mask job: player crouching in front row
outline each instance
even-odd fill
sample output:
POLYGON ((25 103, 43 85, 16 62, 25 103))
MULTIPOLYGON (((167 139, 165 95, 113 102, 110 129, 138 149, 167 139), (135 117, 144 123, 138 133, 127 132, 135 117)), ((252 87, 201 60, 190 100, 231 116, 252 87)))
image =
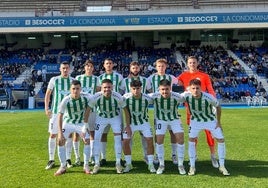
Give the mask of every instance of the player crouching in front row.
POLYGON ((68 138, 70 134, 74 133, 78 133, 81 137, 84 143, 84 172, 87 174, 91 174, 88 164, 90 151, 90 142, 89 135, 87 130, 88 120, 90 109, 88 105, 89 102, 88 95, 84 94, 80 94, 81 90, 81 83, 77 80, 73 80, 71 86, 71 94, 65 97, 60 104, 58 117, 59 125, 58 123, 59 128, 58 137, 58 155, 61 163, 60 168, 53 174, 56 176, 63 175, 66 171, 66 150, 65 146, 66 138, 68 138), (84 124, 83 122, 84 119, 84 124))
POLYGON ((153 99, 154 103, 155 119, 156 148, 156 152, 158 156, 159 162, 159 166, 155 174, 161 174, 165 171, 164 156, 165 153, 164 148, 164 138, 167 129, 169 126, 175 136, 177 156, 178 156, 178 168, 179 174, 183 175, 187 173, 186 172, 183 165, 184 157, 184 132, 183 127, 181 123, 180 116, 178 113, 178 107, 180 103, 184 101, 183 97, 179 93, 171 92, 171 81, 164 79, 159 82, 159 92, 154 92, 156 93, 149 94, 153 99))
POLYGON ((123 135, 123 149, 125 156, 126 164, 126 168, 124 169, 124 173, 128 172, 133 168, 132 166, 131 151, 130 142, 132 142, 132 137, 135 131, 140 131, 145 138, 147 145, 147 149, 148 169, 151 173, 155 173, 156 171, 153 164, 154 153, 153 140, 153 136, 151 127, 149 123, 148 110, 148 106, 154 102, 147 94, 141 93, 142 89, 142 82, 138 80, 133 80, 130 84, 131 93, 128 93, 123 96, 125 100, 124 99, 123 108, 125 113, 126 125, 123 135))
POLYGON ((225 145, 223 133, 221 123, 221 108, 219 103, 217 99, 211 95, 207 93, 201 91, 201 81, 197 79, 192 79, 189 84, 189 92, 185 92, 182 94, 185 99, 186 103, 188 104, 191 116, 189 131, 189 144, 188 149, 190 161, 190 169, 187 175, 195 175, 196 170, 195 167, 195 158, 196 154, 195 145, 195 140, 198 136, 199 132, 202 130, 209 130, 216 139, 218 143, 218 151, 219 163, 220 165, 219 170, 222 174, 226 176, 230 175, 224 165, 225 159, 225 145), (216 108, 216 116, 213 110, 213 108, 216 108))

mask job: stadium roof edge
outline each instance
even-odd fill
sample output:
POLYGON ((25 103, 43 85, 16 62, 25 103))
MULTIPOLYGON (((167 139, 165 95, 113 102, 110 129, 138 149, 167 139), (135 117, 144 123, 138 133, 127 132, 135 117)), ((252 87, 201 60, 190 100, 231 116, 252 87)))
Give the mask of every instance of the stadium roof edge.
POLYGON ((192 24, 180 26, 181 25, 161 25, 151 26, 153 25, 147 26, 110 26, 106 27, 102 26, 84 27, 66 27, 62 28, 58 27, 59 28, 52 27, 46 28, 42 27, 36 28, 38 27, 32 28, 31 27, 25 28, 5 28, 1 29, 1 33, 23 33, 27 32, 31 33, 46 32, 67 32, 65 31, 72 32, 90 32, 111 31, 145 31, 143 30, 151 31, 158 30, 156 31, 165 30, 179 30, 200 29, 227 29, 225 28, 232 29, 237 29, 242 28, 240 29, 253 28, 268 28, 268 25, 265 23, 257 23, 245 24, 238 23, 234 24, 198 24, 192 25, 192 24))

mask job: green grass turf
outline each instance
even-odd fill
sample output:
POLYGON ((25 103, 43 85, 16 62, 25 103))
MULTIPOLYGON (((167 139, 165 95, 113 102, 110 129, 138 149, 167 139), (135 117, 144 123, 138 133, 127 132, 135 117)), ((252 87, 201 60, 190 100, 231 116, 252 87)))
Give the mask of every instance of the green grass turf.
MULTIPOLYGON (((198 160, 196 164, 197 172, 196 176, 179 176, 176 166, 171 163, 170 158, 170 149, 169 133, 166 134, 165 146, 166 170, 163 175, 150 174, 145 164, 142 160, 142 153, 139 135, 136 133, 134 137, 133 154, 133 162, 134 170, 127 174, 116 174, 114 166, 113 140, 111 132, 109 134, 108 151, 107 152, 108 166, 101 168, 100 174, 94 175, 85 175, 82 171, 82 167, 76 167, 69 169, 67 173, 59 177, 54 177, 53 175, 59 165, 59 161, 57 156, 55 157, 57 166, 49 171, 44 169, 48 160, 47 147, 48 134, 47 129, 48 120, 43 111, 9 112, 0 112, 0 133, 1 131, 0 144, 1 148, 0 153, 1 158, 0 173, 0 187, 109 187, 196 187, 200 188, 205 187, 216 187, 223 188, 236 187, 257 188, 268 187, 268 151, 267 147, 268 139, 268 108, 253 108, 249 109, 223 109, 222 116, 222 123, 225 135, 227 152, 226 157, 226 167, 231 172, 231 177, 225 177, 218 172, 218 169, 213 168, 210 161, 209 150, 206 144, 204 132, 201 132, 197 148, 198 156, 198 160)), ((185 130, 186 151, 185 152, 185 166, 188 172, 188 156, 187 127, 185 124, 185 113, 184 109, 180 109, 182 116, 182 120, 185 130)), ((82 143, 81 145, 81 156, 82 154, 82 143)))

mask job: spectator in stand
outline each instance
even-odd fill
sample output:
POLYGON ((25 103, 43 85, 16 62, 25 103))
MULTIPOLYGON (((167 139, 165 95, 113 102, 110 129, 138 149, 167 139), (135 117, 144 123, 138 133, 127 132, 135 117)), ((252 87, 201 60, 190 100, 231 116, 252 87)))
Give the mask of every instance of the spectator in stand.
POLYGON ((245 95, 246 96, 251 96, 251 94, 249 90, 246 90, 245 95))

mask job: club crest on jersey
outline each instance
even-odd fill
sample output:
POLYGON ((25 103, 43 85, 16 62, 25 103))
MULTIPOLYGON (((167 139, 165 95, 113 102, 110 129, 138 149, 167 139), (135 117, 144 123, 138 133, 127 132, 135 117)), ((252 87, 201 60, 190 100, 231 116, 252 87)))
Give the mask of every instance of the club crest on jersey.
POLYGON ((136 116, 142 116, 143 113, 141 112, 136 112, 132 111, 131 113, 136 116))
POLYGON ((110 117, 113 116, 113 113, 111 112, 102 111, 101 113, 105 115, 106 117, 110 117))
POLYGON ((161 114, 165 114, 163 115, 168 116, 168 114, 172 114, 172 111, 170 110, 164 109, 160 109, 161 114))

